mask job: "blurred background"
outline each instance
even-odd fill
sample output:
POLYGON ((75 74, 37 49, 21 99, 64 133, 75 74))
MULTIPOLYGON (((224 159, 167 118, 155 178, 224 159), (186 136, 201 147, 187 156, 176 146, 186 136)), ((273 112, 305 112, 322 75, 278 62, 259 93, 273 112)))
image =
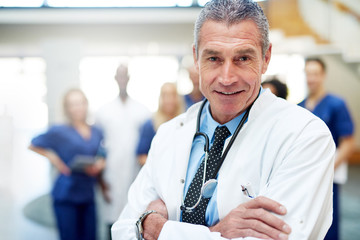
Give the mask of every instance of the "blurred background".
MULTIPOLYGON (((90 118, 103 105, 116 97, 119 93, 114 77, 117 66, 121 63, 128 63, 130 78, 128 90, 130 96, 146 106, 152 112, 156 111, 161 85, 165 82, 177 82, 179 94, 187 94, 193 89, 186 68, 192 62, 193 24, 205 0, 87 0, 0 0, 0 239, 9 240, 42 239, 50 240, 58 238, 48 198, 38 198, 49 193, 51 186, 51 167, 47 160, 27 149, 31 139, 52 124, 62 121, 61 97, 69 87, 80 87, 89 98, 90 118)), ((340 96, 346 100, 357 129, 355 133, 357 149, 349 161, 349 179, 342 189, 341 200, 341 239, 360 239, 360 133, 358 129, 360 125, 360 0, 269 0, 259 2, 268 18, 271 27, 270 40, 273 45, 272 59, 264 80, 275 76, 288 86, 290 102, 298 103, 306 96, 307 90, 304 69, 304 59, 308 56, 320 56, 327 64, 327 90, 340 96)), ((101 219, 100 213, 99 226, 99 239, 103 239, 101 219)))

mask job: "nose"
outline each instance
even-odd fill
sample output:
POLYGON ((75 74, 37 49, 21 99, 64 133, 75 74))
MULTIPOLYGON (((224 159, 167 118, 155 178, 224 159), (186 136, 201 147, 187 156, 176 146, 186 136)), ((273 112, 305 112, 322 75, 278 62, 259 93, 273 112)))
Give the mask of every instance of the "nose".
POLYGON ((236 80, 235 67, 231 61, 225 61, 222 65, 220 69, 219 82, 225 86, 228 86, 233 84, 236 80))

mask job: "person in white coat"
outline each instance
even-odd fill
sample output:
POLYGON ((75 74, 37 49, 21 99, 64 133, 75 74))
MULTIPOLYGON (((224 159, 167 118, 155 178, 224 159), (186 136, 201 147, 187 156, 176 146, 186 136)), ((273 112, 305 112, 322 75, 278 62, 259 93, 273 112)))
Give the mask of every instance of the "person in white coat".
POLYGON ((127 193, 131 184, 137 175, 140 169, 140 165, 138 164, 135 151, 139 136, 141 127, 145 121, 151 114, 146 107, 129 97, 127 93, 127 87, 129 79, 128 68, 124 65, 120 65, 116 71, 115 79, 119 87, 119 96, 111 102, 105 105, 97 112, 96 119, 96 124, 102 128, 104 133, 105 146, 107 151, 107 165, 103 173, 102 180, 102 188, 106 201, 104 209, 104 218, 109 227, 109 232, 111 226, 117 219, 127 201, 127 193))
POLYGON ((200 88, 208 102, 196 104, 183 114, 160 127, 153 141, 146 163, 129 190, 127 205, 112 228, 113 240, 148 239, 194 240, 205 239, 323 239, 331 223, 332 217, 332 186, 335 146, 328 128, 323 122, 308 111, 275 96, 270 91, 261 89, 261 75, 266 72, 271 56, 271 45, 268 39, 268 22, 258 4, 250 0, 214 0, 207 3, 195 23, 195 40, 193 49, 194 61, 200 77, 200 88), (205 146, 208 138, 210 146, 205 146))

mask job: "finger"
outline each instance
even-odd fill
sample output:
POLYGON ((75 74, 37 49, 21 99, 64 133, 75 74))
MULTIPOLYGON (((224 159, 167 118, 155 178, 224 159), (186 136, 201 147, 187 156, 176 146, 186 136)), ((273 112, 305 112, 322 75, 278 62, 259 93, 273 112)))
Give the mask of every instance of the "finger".
MULTIPOLYGON (((262 231, 260 231, 266 233, 263 229, 264 225, 269 226, 265 229, 269 231, 269 228, 275 229, 282 232, 289 234, 291 232, 291 228, 281 219, 275 216, 271 213, 261 208, 257 209, 249 209, 245 212, 244 213, 244 218, 247 219, 252 220, 250 219, 255 219, 264 224, 261 224, 256 222, 252 224, 256 224, 256 226, 262 227, 262 231)), ((279 234, 278 231, 277 234, 279 234)))
POLYGON ((242 237, 252 237, 262 239, 272 239, 271 237, 265 234, 261 233, 258 232, 253 230, 254 229, 244 229, 240 230, 240 235, 242 235, 242 237))
POLYGON ((248 208, 256 209, 258 208, 262 208, 277 214, 281 215, 285 215, 287 211, 285 207, 279 203, 273 200, 263 196, 260 196, 246 203, 245 202, 245 207, 248 208))
POLYGON ((61 169, 60 172, 65 175, 67 175, 67 176, 71 174, 71 172, 70 168, 66 167, 68 166, 63 166, 59 169, 61 169))
POLYGON ((280 229, 275 228, 261 221, 261 220, 250 219, 243 222, 245 223, 242 224, 242 228, 249 229, 260 234, 266 235, 268 238, 275 239, 288 239, 288 234, 285 233, 280 229))
POLYGON ((232 231, 222 233, 221 236, 230 239, 237 238, 254 237, 260 239, 272 239, 271 237, 267 235, 256 231, 252 229, 237 229, 234 231, 235 230, 230 230, 232 231))

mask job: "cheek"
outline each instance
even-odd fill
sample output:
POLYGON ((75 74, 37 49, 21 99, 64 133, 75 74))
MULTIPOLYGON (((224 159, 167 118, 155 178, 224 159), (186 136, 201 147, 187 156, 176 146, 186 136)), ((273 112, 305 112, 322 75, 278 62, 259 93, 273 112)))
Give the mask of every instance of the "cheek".
POLYGON ((78 104, 80 105, 74 106, 73 111, 75 114, 82 114, 86 113, 87 109, 87 105, 82 104, 78 104))
POLYGON ((317 85, 319 82, 317 78, 313 76, 312 76, 308 78, 308 83, 312 85, 317 85))
POLYGON ((259 83, 261 82, 261 75, 258 68, 257 68, 253 66, 250 66, 245 69, 240 69, 238 74, 242 77, 243 81, 248 85, 251 86, 255 86, 259 83))
POLYGON ((260 61, 255 62, 251 67, 250 66, 251 71, 254 76, 258 76, 258 77, 262 75, 264 70, 266 71, 266 67, 264 67, 264 62, 260 61))
POLYGON ((205 90, 209 85, 211 81, 212 77, 211 71, 208 71, 204 69, 201 70, 204 70, 200 72, 199 79, 199 86, 201 90, 205 90))

